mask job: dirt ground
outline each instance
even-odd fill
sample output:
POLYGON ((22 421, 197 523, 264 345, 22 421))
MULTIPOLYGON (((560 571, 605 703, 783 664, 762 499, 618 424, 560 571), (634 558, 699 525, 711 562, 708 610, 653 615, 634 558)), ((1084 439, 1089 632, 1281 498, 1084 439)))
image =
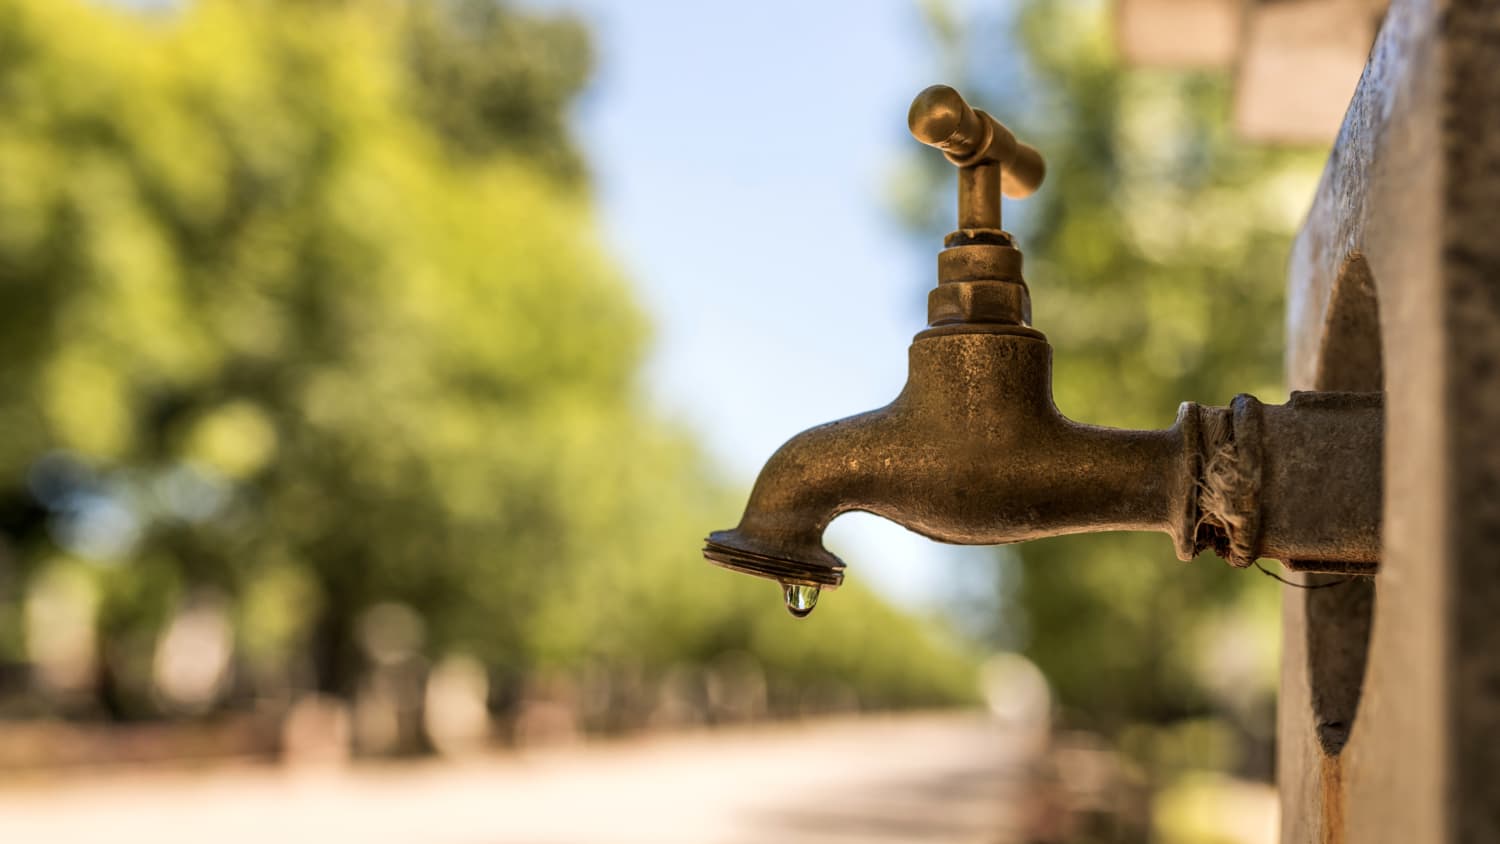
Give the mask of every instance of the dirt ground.
POLYGON ((1027 841, 1028 830, 1047 823, 1032 778, 1036 742, 982 715, 946 714, 848 719, 652 737, 448 761, 324 767, 218 766, 199 770, 119 769, 0 781, 0 841, 8 843, 283 844, 345 842, 405 844, 717 844, 895 842, 998 844, 1027 841))

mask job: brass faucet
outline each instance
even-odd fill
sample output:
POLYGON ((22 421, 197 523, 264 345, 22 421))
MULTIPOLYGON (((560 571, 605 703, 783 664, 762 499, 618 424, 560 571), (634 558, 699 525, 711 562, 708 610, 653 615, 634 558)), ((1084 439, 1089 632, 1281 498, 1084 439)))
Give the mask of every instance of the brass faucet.
POLYGON ((1286 405, 1264 405, 1252 396, 1239 395, 1228 408, 1183 403, 1173 427, 1157 431, 1120 430, 1072 422, 1057 411, 1051 392, 1051 345, 1032 327, 1029 289, 1022 275, 1022 255, 1001 225, 1001 195, 1021 199, 1039 188, 1046 172, 1042 156, 987 113, 970 108, 953 88, 934 85, 917 96, 907 118, 915 138, 942 151, 959 170, 959 228, 947 236, 938 258, 938 284, 928 297, 929 324, 909 346, 909 380, 897 399, 883 408, 812 428, 783 444, 762 469, 738 527, 712 533, 702 553, 720 566, 779 581, 793 615, 810 613, 821 590, 842 583, 844 563, 823 547, 822 532, 837 515, 855 510, 877 514, 934 540, 957 544, 1004 544, 1057 535, 1103 531, 1159 531, 1169 534, 1182 561, 1210 548, 1238 568, 1268 556, 1294 570, 1373 574, 1380 551, 1382 414, 1381 393, 1294 392, 1286 405))

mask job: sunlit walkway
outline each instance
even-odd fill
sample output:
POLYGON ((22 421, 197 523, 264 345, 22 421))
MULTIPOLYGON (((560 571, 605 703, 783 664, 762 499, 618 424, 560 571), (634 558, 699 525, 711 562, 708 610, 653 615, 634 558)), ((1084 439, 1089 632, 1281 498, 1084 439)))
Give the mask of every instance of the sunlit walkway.
POLYGON ((466 761, 297 771, 251 766, 193 771, 112 772, 0 785, 0 842, 151 842, 155 844, 282 844, 347 842, 418 844, 608 844, 614 842, 749 844, 768 842, 1020 842, 1028 798, 1026 741, 978 715, 928 715, 859 719, 635 740, 466 761))

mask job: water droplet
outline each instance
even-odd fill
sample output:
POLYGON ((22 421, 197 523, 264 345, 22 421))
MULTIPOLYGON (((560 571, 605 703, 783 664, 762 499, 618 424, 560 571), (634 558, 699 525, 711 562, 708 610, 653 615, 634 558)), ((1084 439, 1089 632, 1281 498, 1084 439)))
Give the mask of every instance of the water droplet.
POLYGON ((783 584, 784 588, 785 603, 788 610, 795 617, 802 618, 811 613, 815 606, 820 592, 820 587, 816 585, 783 584))

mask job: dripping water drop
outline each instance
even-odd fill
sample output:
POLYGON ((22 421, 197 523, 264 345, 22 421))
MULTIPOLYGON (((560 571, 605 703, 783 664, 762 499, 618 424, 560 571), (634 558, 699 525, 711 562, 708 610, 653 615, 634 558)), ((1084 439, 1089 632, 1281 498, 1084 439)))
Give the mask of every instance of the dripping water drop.
POLYGON ((794 617, 803 618, 810 614, 815 606, 821 589, 818 585, 783 584, 786 608, 794 617))

